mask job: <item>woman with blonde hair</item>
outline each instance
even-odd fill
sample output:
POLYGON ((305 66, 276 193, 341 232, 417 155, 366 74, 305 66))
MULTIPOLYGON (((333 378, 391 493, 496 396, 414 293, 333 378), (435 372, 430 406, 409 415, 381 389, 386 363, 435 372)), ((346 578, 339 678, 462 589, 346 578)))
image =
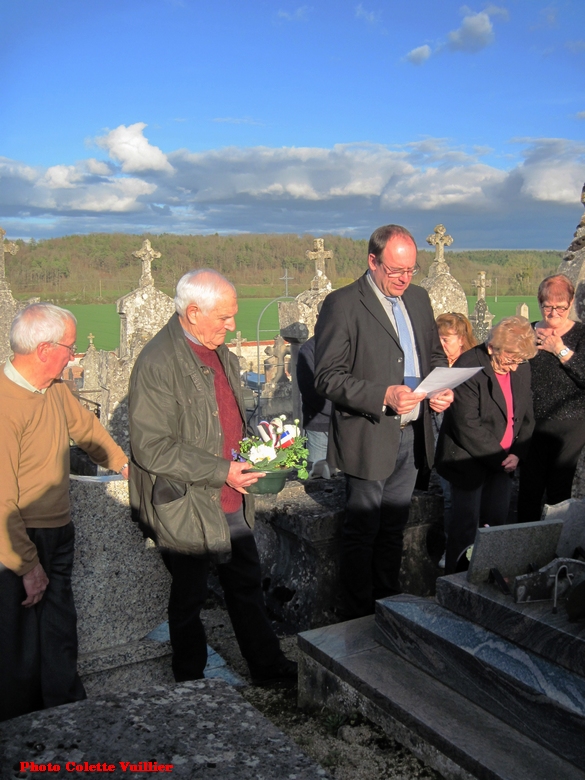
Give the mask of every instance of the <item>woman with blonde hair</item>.
POLYGON ((451 488, 452 514, 447 524, 446 575, 466 568, 464 553, 474 541, 478 525, 502 525, 507 521, 512 486, 511 479, 520 459, 526 455, 534 425, 530 383, 530 367, 527 361, 536 355, 536 338, 528 320, 522 317, 512 316, 504 319, 491 329, 486 342, 462 354, 454 366, 466 368, 480 366, 483 370, 454 390, 455 400, 446 411, 439 435, 435 465, 439 474, 450 482, 451 488))
POLYGON ((535 428, 528 457, 521 466, 518 506, 519 522, 540 521, 543 499, 546 494, 546 504, 556 504, 571 497, 572 484, 579 456, 585 443, 585 324, 573 321, 569 316, 575 293, 573 285, 566 276, 558 274, 545 278, 539 286, 538 299, 542 315, 541 321, 533 323, 536 332, 538 353, 531 361, 533 399, 535 418, 535 428))

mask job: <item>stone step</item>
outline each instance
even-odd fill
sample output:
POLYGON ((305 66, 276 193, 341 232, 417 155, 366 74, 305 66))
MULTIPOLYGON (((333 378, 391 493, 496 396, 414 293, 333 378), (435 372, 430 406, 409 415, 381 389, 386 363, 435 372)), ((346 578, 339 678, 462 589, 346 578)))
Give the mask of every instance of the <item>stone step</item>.
POLYGON ((350 713, 358 710, 382 727, 388 734, 407 747, 423 761, 451 780, 585 780, 585 772, 503 722, 383 646, 376 640, 374 618, 368 617, 299 634, 300 661, 299 702, 301 706, 325 706, 350 713))
POLYGON ((467 581, 466 574, 462 573, 438 578, 436 585, 436 600, 444 607, 504 637, 522 647, 536 653, 585 678, 585 632, 583 622, 569 623, 565 611, 564 602, 560 601, 558 614, 553 614, 551 602, 540 602, 529 604, 516 604, 511 596, 504 596, 496 586, 487 584, 475 585, 467 581))
POLYGON ((400 595, 381 600, 376 605, 377 637, 382 644, 514 728, 578 766, 585 766, 585 680, 539 656, 516 645, 486 629, 460 617, 431 600, 409 595, 400 595))

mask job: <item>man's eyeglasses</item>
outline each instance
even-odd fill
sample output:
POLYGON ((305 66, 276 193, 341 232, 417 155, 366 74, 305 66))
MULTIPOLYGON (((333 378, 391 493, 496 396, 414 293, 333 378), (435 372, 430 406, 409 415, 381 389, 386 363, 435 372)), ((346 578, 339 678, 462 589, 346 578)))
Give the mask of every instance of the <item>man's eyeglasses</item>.
POLYGON ((390 268, 380 261, 380 266, 382 266, 387 276, 393 278, 397 278, 402 276, 406 274, 411 277, 417 274, 421 267, 417 264, 411 268, 395 269, 397 268, 390 268))
POLYGON ((77 346, 75 343, 72 345, 67 345, 62 343, 56 342, 52 342, 53 344, 57 346, 61 346, 67 349, 73 357, 77 352, 77 346))
POLYGON ((565 306, 559 306, 541 305, 542 311, 548 314, 552 313, 554 311, 560 314, 564 314, 568 311, 569 307, 565 306))

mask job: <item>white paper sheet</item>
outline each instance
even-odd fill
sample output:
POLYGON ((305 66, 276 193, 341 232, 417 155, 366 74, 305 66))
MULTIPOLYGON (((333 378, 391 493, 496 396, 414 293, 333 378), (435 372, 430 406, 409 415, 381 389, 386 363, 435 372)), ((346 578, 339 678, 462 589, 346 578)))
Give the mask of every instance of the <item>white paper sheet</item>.
POLYGON ((457 368, 437 367, 417 386, 415 392, 425 392, 428 397, 432 397, 444 390, 449 389, 453 389, 466 381, 482 370, 482 367, 464 368, 457 368))

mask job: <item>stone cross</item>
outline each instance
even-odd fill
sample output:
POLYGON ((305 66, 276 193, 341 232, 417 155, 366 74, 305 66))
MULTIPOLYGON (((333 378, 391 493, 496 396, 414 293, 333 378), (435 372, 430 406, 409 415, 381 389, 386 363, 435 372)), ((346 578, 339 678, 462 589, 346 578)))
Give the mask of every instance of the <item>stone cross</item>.
POLYGON ((288 282, 294 279, 294 277, 290 277, 288 274, 288 269, 286 266, 285 269, 284 276, 279 279, 285 281, 285 297, 288 297, 289 294, 288 289, 288 282))
POLYGON ((491 285, 491 280, 486 280, 486 272, 481 270, 478 274, 478 279, 473 281, 472 285, 477 288, 477 293, 478 301, 486 298, 486 288, 489 288, 491 285))
POLYGON ((247 338, 242 339, 241 335, 241 331, 237 331, 236 338, 231 340, 229 344, 235 347, 236 354, 238 358, 242 355, 241 349, 242 345, 247 343, 247 338))
POLYGON ((154 285, 154 282, 151 271, 151 264, 153 260, 161 257, 161 253, 153 250, 149 239, 143 241, 141 249, 131 253, 142 261, 142 273, 139 281, 140 287, 150 286, 154 285))
POLYGON ((93 347, 95 338, 94 334, 90 332, 90 334, 88 334, 89 347, 93 347))
POLYGON ((307 250, 306 255, 307 258, 314 261, 316 273, 311 286, 312 289, 317 290, 327 286, 328 282, 325 270, 325 261, 333 259, 333 252, 324 250, 324 239, 314 239, 313 246, 313 251, 307 250))
POLYGON ((0 282, 5 281, 5 260, 4 256, 6 251, 12 255, 14 255, 18 252, 19 248, 14 242, 6 241, 3 239, 6 234, 6 231, 0 227, 0 282))
POLYGON ((453 242, 453 238, 449 235, 446 234, 446 229, 444 225, 440 224, 435 226, 433 234, 429 235, 426 239, 427 243, 435 247, 435 256, 434 261, 438 263, 445 263, 444 250, 444 246, 451 246, 453 242))

